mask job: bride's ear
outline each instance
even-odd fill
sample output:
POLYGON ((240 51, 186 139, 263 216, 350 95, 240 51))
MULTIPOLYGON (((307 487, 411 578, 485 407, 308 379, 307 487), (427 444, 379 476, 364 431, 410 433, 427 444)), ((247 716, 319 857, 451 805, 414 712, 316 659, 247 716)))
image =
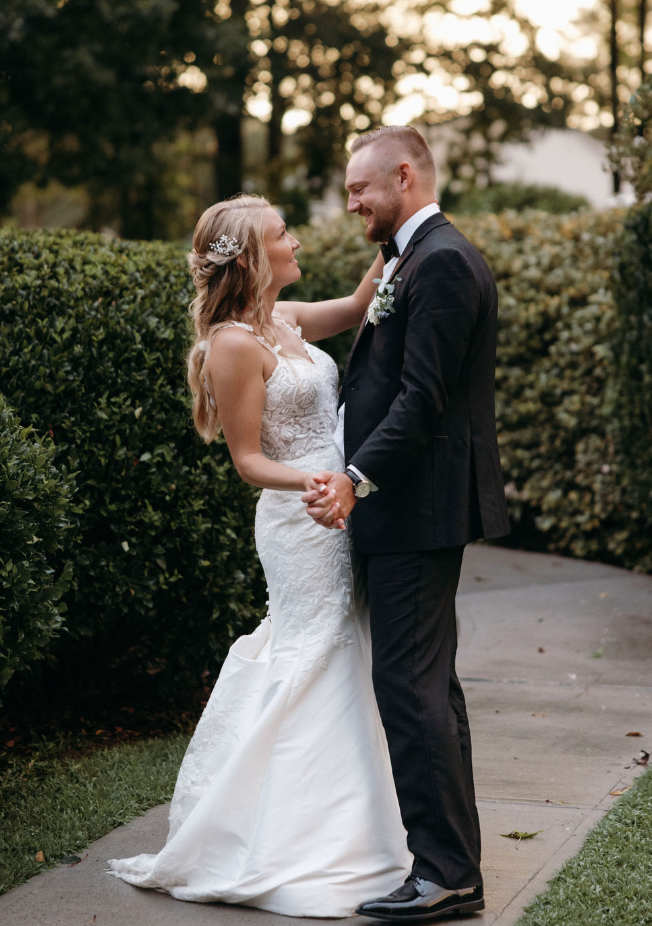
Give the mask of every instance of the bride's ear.
POLYGON ((244 252, 237 256, 237 262, 242 269, 246 270, 248 267, 248 261, 246 256, 244 252))

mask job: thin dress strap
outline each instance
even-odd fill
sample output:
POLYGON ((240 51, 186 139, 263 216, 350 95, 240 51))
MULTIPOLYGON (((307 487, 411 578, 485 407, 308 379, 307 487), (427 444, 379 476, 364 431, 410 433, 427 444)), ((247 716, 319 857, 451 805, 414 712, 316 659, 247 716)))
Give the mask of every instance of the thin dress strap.
POLYGON ((297 357, 297 359, 304 360, 313 364, 314 366, 314 362, 311 357, 308 349, 309 343, 302 335, 302 330, 301 326, 292 326, 282 315, 277 312, 273 311, 271 316, 275 319, 279 321, 295 335, 302 342, 302 346, 306 357, 297 357))
POLYGON ((272 317, 278 320, 293 333, 302 341, 305 346, 306 342, 302 335, 302 330, 301 326, 292 326, 280 313, 273 311, 272 313, 272 317))
MULTIPOLYGON (((276 358, 278 363, 281 347, 280 345, 271 346, 263 336, 256 335, 252 326, 245 323, 232 320, 220 327, 212 336, 210 342, 201 342, 200 346, 206 344, 205 348, 207 357, 210 349, 210 344, 218 333, 228 327, 238 327, 248 331, 256 338, 256 340, 269 350, 276 358)), ((208 384, 207 377, 204 377, 205 388, 208 394, 210 404, 213 408, 217 408, 216 404, 210 392, 208 384)))
POLYGON ((229 327, 238 327, 246 330, 253 334, 257 341, 260 343, 276 356, 281 351, 281 345, 276 345, 272 346, 262 335, 256 335, 252 326, 251 325, 233 320, 225 324, 213 334, 211 341, 222 330, 229 327))

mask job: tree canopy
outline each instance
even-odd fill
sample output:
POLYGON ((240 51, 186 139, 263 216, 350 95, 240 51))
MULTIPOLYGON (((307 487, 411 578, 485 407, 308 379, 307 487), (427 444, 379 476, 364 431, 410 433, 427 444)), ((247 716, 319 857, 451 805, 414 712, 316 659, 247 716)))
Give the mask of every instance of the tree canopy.
POLYGON ((255 186, 279 200, 290 182, 308 194, 319 194, 334 166, 342 163, 348 137, 386 119, 436 124, 458 118, 460 132, 449 153, 453 181, 459 188, 487 181, 501 141, 524 138, 535 125, 564 125, 584 107, 605 108, 603 60, 579 60, 543 52, 539 29, 522 14, 515 0, 163 0, 5 0, 0 9, 0 212, 5 212, 16 191, 28 180, 44 187, 53 179, 67 186, 83 185, 90 199, 86 227, 115 226, 124 237, 165 237, 176 234, 179 188, 174 175, 186 170, 178 140, 186 138, 187 159, 196 156, 196 132, 211 140, 202 152, 211 161, 215 197, 223 198, 243 189, 247 126, 255 126, 261 149, 255 164, 255 186))

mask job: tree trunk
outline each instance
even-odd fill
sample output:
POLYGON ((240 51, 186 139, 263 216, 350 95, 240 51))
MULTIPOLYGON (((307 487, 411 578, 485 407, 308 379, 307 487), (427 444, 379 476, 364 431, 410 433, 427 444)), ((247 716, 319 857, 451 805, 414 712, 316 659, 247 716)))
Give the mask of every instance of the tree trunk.
POLYGON ((268 188, 267 193, 273 202, 277 202, 281 193, 282 175, 282 144, 283 140, 281 127, 285 108, 285 101, 278 91, 278 80, 280 75, 275 74, 275 70, 272 66, 272 72, 274 76, 271 87, 271 114, 268 126, 267 151, 267 180, 268 188))
POLYGON ((249 32, 245 15, 249 7, 249 0, 230 0, 233 41, 229 56, 225 62, 225 72, 223 76, 223 87, 228 96, 228 103, 222 112, 217 116, 215 124, 218 146, 216 161, 216 193, 218 199, 225 199, 242 191, 243 181, 243 112, 246 81, 250 68, 250 63, 248 50, 249 32))
POLYGON ((216 160, 216 193, 219 200, 225 199, 242 191, 242 162, 243 158, 242 129, 243 116, 241 111, 232 113, 221 113, 215 124, 218 142, 218 150, 216 160))
POLYGON ((280 157, 282 152, 282 130, 281 128, 283 116, 285 111, 284 100, 277 91, 275 87, 272 87, 271 98, 271 105, 272 107, 270 119, 268 126, 269 130, 268 135, 268 158, 270 161, 280 157))
POLYGON ((639 25, 640 47, 640 70, 641 84, 645 79, 645 66, 646 60, 645 39, 647 12, 647 0, 639 0, 639 25))
MULTIPOLYGON (((609 0, 611 17, 610 38, 610 65, 613 124, 611 132, 612 138, 617 133, 619 125, 619 110, 617 70, 619 61, 617 34, 618 14, 618 0, 609 0)), ((618 171, 613 171, 613 191, 616 196, 620 190, 620 177, 618 171)))

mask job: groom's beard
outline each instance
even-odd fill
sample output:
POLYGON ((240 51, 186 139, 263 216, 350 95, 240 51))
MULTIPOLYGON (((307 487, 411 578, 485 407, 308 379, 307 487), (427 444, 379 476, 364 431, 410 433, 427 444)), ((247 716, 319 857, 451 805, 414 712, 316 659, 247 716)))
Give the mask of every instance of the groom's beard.
POLYGON ((361 212, 367 223, 365 235, 368 240, 375 243, 386 242, 393 233, 402 208, 401 193, 391 188, 387 190, 386 198, 373 207, 368 216, 361 212))

